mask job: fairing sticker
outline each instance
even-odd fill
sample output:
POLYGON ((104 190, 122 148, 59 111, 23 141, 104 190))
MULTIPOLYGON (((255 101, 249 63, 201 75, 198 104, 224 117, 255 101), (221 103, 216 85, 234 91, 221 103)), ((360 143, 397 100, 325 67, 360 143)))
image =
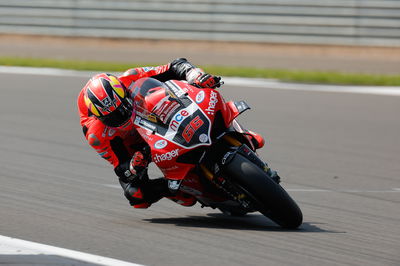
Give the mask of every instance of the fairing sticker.
POLYGON ((177 97, 179 101, 184 102, 179 108, 174 110, 173 115, 169 114, 170 116, 167 123, 158 122, 157 123, 143 117, 137 116, 135 122, 136 125, 149 130, 155 134, 185 149, 201 146, 211 145, 210 130, 211 132, 211 122, 210 120, 193 100, 189 97, 185 91, 176 84, 172 82, 167 82, 168 87, 171 91, 173 95, 177 97))

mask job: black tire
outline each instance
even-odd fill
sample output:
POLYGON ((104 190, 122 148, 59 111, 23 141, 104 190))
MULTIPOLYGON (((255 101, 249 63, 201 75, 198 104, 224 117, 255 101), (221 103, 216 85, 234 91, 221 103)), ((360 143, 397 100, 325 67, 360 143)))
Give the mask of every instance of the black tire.
POLYGON ((223 172, 226 177, 244 190, 249 197, 253 199, 255 206, 261 213, 281 226, 285 228, 294 229, 299 227, 302 223, 303 216, 301 210, 295 202, 282 187, 267 176, 266 172, 258 167, 242 155, 237 153, 230 163, 226 167, 223 172))

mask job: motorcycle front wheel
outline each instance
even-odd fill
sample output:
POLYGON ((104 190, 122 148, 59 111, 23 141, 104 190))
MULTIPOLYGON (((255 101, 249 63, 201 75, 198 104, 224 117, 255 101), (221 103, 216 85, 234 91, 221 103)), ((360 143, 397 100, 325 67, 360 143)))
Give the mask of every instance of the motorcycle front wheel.
POLYGON ((241 154, 236 154, 232 161, 228 164, 224 170, 224 175, 232 182, 238 185, 251 200, 258 211, 281 226, 282 227, 290 229, 296 229, 302 224, 303 216, 300 209, 296 203, 283 188, 269 177, 266 172, 261 169, 241 154))

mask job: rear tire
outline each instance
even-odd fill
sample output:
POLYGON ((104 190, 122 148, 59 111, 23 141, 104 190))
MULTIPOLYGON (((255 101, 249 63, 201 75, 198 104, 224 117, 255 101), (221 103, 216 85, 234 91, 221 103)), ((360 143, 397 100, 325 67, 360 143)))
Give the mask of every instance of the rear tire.
POLYGON ((284 228, 294 229, 300 226, 303 218, 301 210, 295 202, 281 186, 267 176, 266 172, 258 167, 241 154, 237 153, 230 163, 225 167, 223 174, 234 183, 243 188, 244 192, 251 198, 257 210, 284 228))

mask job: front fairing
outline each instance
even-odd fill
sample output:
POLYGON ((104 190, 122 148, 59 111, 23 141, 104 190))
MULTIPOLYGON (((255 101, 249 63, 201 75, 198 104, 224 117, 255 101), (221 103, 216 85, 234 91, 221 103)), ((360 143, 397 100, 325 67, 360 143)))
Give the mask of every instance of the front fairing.
POLYGON ((169 81, 163 83, 150 78, 138 80, 131 89, 136 111, 135 126, 137 130, 142 137, 149 145, 151 149, 152 159, 157 165, 167 178, 176 180, 183 179, 189 171, 195 167, 195 164, 191 164, 179 162, 178 158, 186 153, 198 148, 212 145, 211 132, 211 128, 217 111, 226 108, 223 99, 217 91, 208 89, 198 89, 184 82, 176 81, 169 81))

